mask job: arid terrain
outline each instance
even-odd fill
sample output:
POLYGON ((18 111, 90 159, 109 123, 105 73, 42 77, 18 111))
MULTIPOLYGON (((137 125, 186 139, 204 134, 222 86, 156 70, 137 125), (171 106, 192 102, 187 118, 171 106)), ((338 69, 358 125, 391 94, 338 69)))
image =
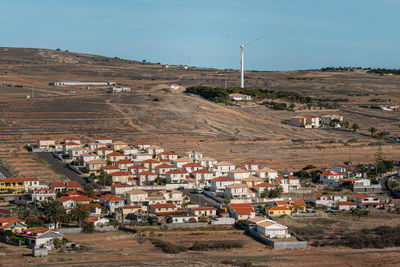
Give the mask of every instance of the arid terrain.
MULTIPOLYGON (((360 108, 358 104, 367 104, 371 98, 390 98, 394 104, 400 102, 400 93, 398 87, 400 77, 369 74, 364 70, 349 72, 296 71, 288 72, 246 72, 246 86, 294 92, 309 96, 332 98, 348 98, 348 102, 339 103, 339 110, 307 110, 299 106, 295 111, 276 111, 261 105, 226 106, 208 101, 196 96, 183 94, 181 90, 164 89, 175 83, 184 87, 196 84, 222 86, 233 86, 238 84, 238 71, 191 68, 184 70, 176 67, 163 68, 162 65, 60 51, 39 49, 0 48, 0 83, 12 86, 0 86, 0 157, 8 168, 18 175, 35 176, 44 179, 60 176, 24 150, 22 146, 36 141, 38 137, 47 136, 61 139, 66 136, 76 135, 85 139, 105 135, 124 141, 148 141, 179 153, 192 149, 198 150, 213 158, 238 162, 245 160, 254 160, 263 165, 282 170, 286 167, 301 167, 309 163, 322 167, 340 164, 350 159, 355 163, 365 163, 372 159, 377 147, 377 139, 369 137, 368 128, 374 127, 381 131, 389 131, 391 136, 400 136, 400 113, 360 108), (348 130, 304 129, 281 123, 294 116, 302 114, 319 114, 342 114, 351 123, 358 123, 361 129, 355 133, 348 130), (58 80, 106 81, 111 80, 133 87, 134 92, 107 94, 107 87, 60 87, 48 86, 49 82, 58 80), (34 87, 34 98, 26 99, 26 95, 31 95, 34 87)), ((383 147, 387 158, 398 157, 400 145, 393 142, 385 142, 383 147)))
POLYGON ((214 240, 233 240, 243 242, 244 247, 240 249, 209 251, 189 251, 176 254, 168 254, 155 247, 148 240, 139 238, 135 235, 122 232, 112 232, 89 234, 71 234, 65 236, 68 240, 79 243, 83 248, 73 253, 54 251, 45 258, 31 258, 30 253, 29 249, 10 246, 1 244, 0 252, 5 253, 8 257, 0 257, 0 264, 10 266, 56 266, 172 266, 236 266, 245 266, 244 264, 255 266, 389 266, 398 266, 400 262, 398 256, 400 252, 400 248, 372 249, 351 249, 343 247, 313 247, 305 249, 274 251, 245 235, 239 229, 229 231, 218 231, 214 232, 202 231, 168 232, 159 237, 157 231, 155 235, 159 238, 175 243, 186 245, 189 241, 214 240), (29 264, 25 262, 27 258, 31 259, 29 264))

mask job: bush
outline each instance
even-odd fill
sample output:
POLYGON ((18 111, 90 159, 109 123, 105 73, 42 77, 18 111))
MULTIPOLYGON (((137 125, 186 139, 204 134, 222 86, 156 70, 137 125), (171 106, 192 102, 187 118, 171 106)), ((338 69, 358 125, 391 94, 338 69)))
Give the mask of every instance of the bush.
POLYGON ((241 248, 243 247, 243 243, 239 241, 231 240, 222 240, 220 241, 195 241, 193 245, 189 248, 190 250, 203 251, 219 249, 224 249, 241 248))
POLYGON ((176 254, 178 253, 187 251, 187 248, 182 246, 179 246, 169 242, 159 239, 153 239, 152 242, 153 245, 161 249, 163 252, 172 254, 176 254))
POLYGON ((95 228, 93 223, 91 223, 85 222, 84 224, 83 222, 82 228, 82 232, 85 233, 93 233, 95 228))

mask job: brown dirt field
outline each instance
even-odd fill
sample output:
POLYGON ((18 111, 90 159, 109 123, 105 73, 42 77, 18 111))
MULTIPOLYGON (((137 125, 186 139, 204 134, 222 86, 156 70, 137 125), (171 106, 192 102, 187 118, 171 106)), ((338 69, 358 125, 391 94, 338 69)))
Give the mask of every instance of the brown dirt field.
POLYGON ((156 248, 149 241, 139 242, 134 235, 120 232, 109 232, 105 233, 85 234, 77 234, 65 235, 69 240, 79 243, 89 249, 73 253, 53 252, 46 258, 32 258, 32 264, 24 264, 30 250, 23 248, 17 248, 4 245, 0 248, 0 251, 6 253, 7 257, 0 257, 0 264, 6 266, 19 266, 23 264, 28 266, 136 266, 227 266, 222 262, 244 262, 251 263, 255 266, 379 266, 398 266, 399 262, 400 248, 374 249, 365 249, 357 250, 345 248, 314 248, 280 251, 273 251, 248 237, 242 234, 208 232, 203 235, 190 235, 191 232, 168 233, 165 238, 169 241, 176 242, 185 242, 189 239, 194 240, 210 240, 223 239, 227 240, 234 239, 246 242, 245 248, 239 249, 198 252, 190 251, 178 254, 167 254, 156 248), (251 254, 247 251, 251 250, 251 254))
MULTIPOLYGON (((185 87, 196 84, 223 86, 227 78, 230 86, 238 83, 237 71, 191 68, 182 71, 175 68, 163 69, 161 65, 59 51, 38 49, 0 48, 0 84, 23 85, 23 88, 9 87, 0 87, 0 147, 11 144, 20 150, 24 144, 35 142, 38 137, 47 136, 61 139, 66 136, 77 135, 87 140, 99 135, 108 135, 116 139, 129 142, 138 141, 148 141, 179 153, 194 149, 201 151, 207 156, 220 160, 229 160, 238 163, 244 160, 255 160, 262 165, 282 170, 287 167, 302 167, 310 163, 322 167, 342 164, 350 159, 355 163, 366 163, 372 160, 377 147, 377 139, 369 137, 368 129, 373 126, 380 131, 389 131, 392 136, 400 135, 400 119, 397 112, 388 112, 358 108, 359 104, 368 103, 370 98, 390 98, 395 103, 400 100, 400 94, 398 90, 399 76, 381 76, 367 73, 363 69, 352 72, 289 71, 281 72, 246 72, 246 85, 256 87, 265 87, 276 90, 296 92, 317 97, 348 98, 350 102, 342 102, 338 111, 302 110, 292 111, 275 111, 260 105, 227 106, 210 102, 195 96, 190 96, 177 92, 164 92, 159 88, 176 84, 185 87), (358 123, 361 129, 355 134, 348 131, 317 129, 302 129, 281 123, 297 114, 321 114, 339 113, 352 123, 358 123), (50 87, 48 81, 63 80, 113 80, 132 86, 134 93, 106 94, 106 87, 93 87, 89 90, 84 87, 50 87), (28 100, 24 98, 35 86, 35 98, 28 100), (70 94, 69 90, 74 90, 76 94, 70 94)), ((387 142, 383 146, 387 159, 399 157, 400 144, 387 142)), ((9 157, 5 155, 6 165, 9 157)))

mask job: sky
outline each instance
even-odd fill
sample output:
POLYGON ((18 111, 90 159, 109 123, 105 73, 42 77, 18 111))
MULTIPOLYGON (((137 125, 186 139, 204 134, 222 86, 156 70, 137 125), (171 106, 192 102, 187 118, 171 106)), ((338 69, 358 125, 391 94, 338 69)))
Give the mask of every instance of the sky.
POLYGON ((200 67, 227 68, 238 69, 240 65, 240 47, 224 36, 224 32, 239 43, 247 43, 257 38, 262 38, 245 48, 245 69, 274 71, 282 70, 312 69, 330 66, 343 66, 400 68, 400 53, 398 53, 400 42, 400 22, 398 15, 400 8, 400 1, 396 0, 210 0, 22 0, 0 0, 0 46, 11 47, 26 47, 58 49, 136 60, 144 60, 166 64, 188 64, 200 67))

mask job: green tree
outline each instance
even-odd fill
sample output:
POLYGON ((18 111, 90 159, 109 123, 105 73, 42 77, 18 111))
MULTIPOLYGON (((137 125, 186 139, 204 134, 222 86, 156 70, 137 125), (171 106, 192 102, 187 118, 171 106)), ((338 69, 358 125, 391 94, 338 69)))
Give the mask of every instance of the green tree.
POLYGON ((270 198, 279 198, 283 192, 283 187, 279 185, 277 185, 275 189, 269 191, 269 195, 267 196, 270 198))
POLYGON ((378 177, 378 175, 383 173, 386 172, 386 168, 384 160, 384 153, 381 144, 379 144, 379 145, 376 152, 374 157, 375 159, 375 165, 374 163, 376 173, 378 177))
POLYGON ((297 106, 293 103, 291 103, 289 107, 293 112, 295 110, 293 109, 297 106))
POLYGON ((82 228, 82 232, 85 233, 93 233, 95 229, 94 223, 86 222, 84 224, 83 222, 82 228))
POLYGON ((25 205, 19 205, 16 210, 18 218, 22 220, 24 220, 29 217, 33 215, 34 212, 33 211, 31 208, 25 205))
POLYGON ((348 121, 344 121, 344 123, 343 124, 346 129, 349 128, 350 124, 348 121))
POLYGON ((46 217, 48 221, 55 224, 58 222, 63 222, 66 218, 66 213, 63 205, 59 202, 52 199, 47 201, 42 202, 42 206, 44 210, 43 213, 46 217))
POLYGON ((90 212, 88 207, 80 204, 78 204, 70 213, 70 218, 73 220, 78 222, 79 226, 80 228, 82 224, 82 221, 88 217, 89 217, 90 212))
POLYGON ((85 184, 83 188, 85 192, 86 192, 88 197, 93 197, 95 195, 94 188, 92 184, 88 183, 89 184, 85 184))
POLYGON ((354 133, 359 129, 359 125, 357 124, 353 124, 351 128, 352 128, 354 133))
POLYGON ((374 137, 376 132, 377 132, 377 129, 373 127, 372 126, 369 130, 369 132, 370 132, 372 137, 374 137))
POLYGON ((308 110, 311 110, 312 104, 311 103, 307 103, 308 110))

